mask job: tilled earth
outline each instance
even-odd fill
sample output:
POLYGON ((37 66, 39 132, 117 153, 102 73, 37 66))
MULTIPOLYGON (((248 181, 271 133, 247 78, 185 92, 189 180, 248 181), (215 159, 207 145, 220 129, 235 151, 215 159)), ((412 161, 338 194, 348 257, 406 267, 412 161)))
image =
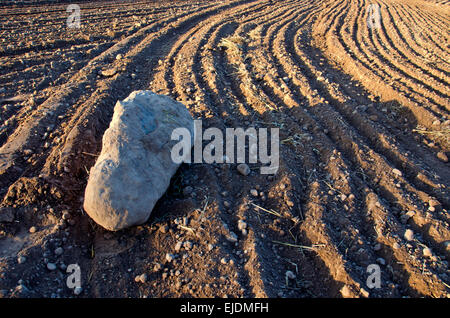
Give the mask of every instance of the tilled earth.
POLYGON ((81 29, 66 28, 66 4, 11 6, 0 6, 0 273, 0 297, 424 297, 448 297, 450 292, 449 163, 450 2, 443 0, 317 0, 174 1, 98 2, 81 3, 81 29), (260 175, 258 164, 250 164, 250 176, 241 175, 234 164, 183 164, 146 224, 118 232, 109 232, 96 225, 81 208, 89 171, 100 152, 102 136, 112 117, 115 102, 140 89, 149 89, 184 102, 195 119, 203 119, 203 127, 280 128, 280 169, 274 176, 260 175), (81 266, 81 294, 66 287, 66 267, 72 263, 81 266), (367 284, 369 264, 380 265, 381 287, 372 289, 367 284), (378 28, 369 28, 367 22, 370 4, 380 5, 381 23, 378 28))

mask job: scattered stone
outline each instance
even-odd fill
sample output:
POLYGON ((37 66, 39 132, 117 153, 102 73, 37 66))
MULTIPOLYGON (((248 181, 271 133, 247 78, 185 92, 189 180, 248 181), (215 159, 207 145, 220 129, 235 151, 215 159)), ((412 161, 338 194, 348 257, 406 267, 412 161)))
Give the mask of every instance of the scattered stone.
POLYGON ((74 295, 78 295, 77 296, 81 294, 83 290, 83 288, 81 287, 75 287, 74 290, 74 295))
POLYGON ((19 256, 17 260, 18 262, 18 264, 22 264, 26 262, 26 257, 22 256, 19 256))
POLYGON ((414 238, 414 234, 412 230, 411 229, 407 229, 404 234, 404 238, 409 241, 412 241, 414 238))
POLYGON ((180 241, 176 243, 175 248, 174 248, 176 252, 179 252, 181 249, 183 245, 183 242, 180 241))
POLYGON ((350 288, 346 285, 344 285, 341 289, 340 291, 342 296, 342 297, 346 298, 350 298, 353 297, 353 294, 350 288))
POLYGON ((376 115, 370 115, 369 118, 371 121, 378 121, 378 116, 376 115))
POLYGON ((259 194, 257 190, 255 189, 251 189, 250 192, 251 195, 255 197, 258 197, 259 194))
POLYGON ((399 249, 400 247, 400 246, 396 241, 393 245, 393 249, 399 249))
POLYGON ((427 247, 423 249, 423 255, 426 257, 432 257, 433 255, 432 250, 429 248, 427 247))
POLYGON ((135 282, 142 283, 148 282, 147 281, 148 277, 146 273, 144 273, 135 277, 135 282))
POLYGON ((162 268, 162 264, 160 263, 156 263, 153 268, 153 272, 154 271, 156 272, 161 270, 162 268))
POLYGON ((401 177, 402 176, 402 172, 401 171, 397 169, 393 169, 392 172, 396 175, 401 177))
POLYGON ((374 251, 378 251, 381 250, 381 245, 382 244, 378 243, 374 246, 374 251))
POLYGON ((230 202, 226 201, 224 201, 224 205, 227 209, 228 208, 231 206, 230 202))
POLYGON ((189 251, 190 250, 193 248, 193 243, 189 241, 187 241, 183 243, 183 247, 187 250, 189 251))
POLYGON ((381 265, 385 265, 386 263, 385 259, 381 258, 379 258, 375 261, 381 265))
POLYGON ((361 288, 361 295, 366 298, 368 298, 370 295, 370 293, 363 288, 361 288))
POLYGON ((429 202, 429 209, 431 212, 430 208, 433 208, 435 210, 440 210, 442 208, 441 204, 438 200, 434 199, 431 199, 429 202))
POLYGON ((220 260, 221 264, 225 264, 223 265, 227 264, 227 261, 225 257, 220 260))
POLYGON ((37 229, 35 226, 32 226, 31 228, 30 226, 29 233, 34 233, 38 230, 37 229))
POLYGON ((208 245, 208 250, 210 251, 214 249, 214 245, 210 243, 208 245))
MULTIPOLYGON (((172 160, 173 143, 171 139, 172 133, 176 128, 185 128, 194 136, 194 122, 187 108, 182 104, 164 95, 158 95, 150 91, 135 91, 124 100, 116 103, 112 120, 109 127, 104 133, 102 143, 102 150, 95 165, 91 168, 85 192, 84 209, 93 220, 108 230, 115 231, 146 222, 159 198, 166 192, 172 177, 180 165, 172 160)), ((191 136, 190 145, 194 143, 191 136)), ((187 156, 187 151, 182 152, 187 156)), ((176 144, 181 146, 181 142, 176 144)))
POLYGON ((49 263, 51 262, 47 263, 47 269, 51 271, 52 271, 56 270, 57 266, 53 263, 49 263))
POLYGON ((20 298, 29 297, 31 293, 29 289, 22 283, 21 283, 14 289, 13 294, 17 297, 22 297, 20 298))
POLYGON ((118 71, 114 68, 110 68, 112 69, 102 70, 100 71, 100 75, 104 76, 105 77, 109 77, 114 76, 117 72, 118 71))
POLYGON ((247 176, 249 175, 251 171, 248 165, 244 163, 237 165, 237 169, 242 175, 247 176))
POLYGON ((163 225, 159 227, 159 231, 164 234, 168 232, 169 228, 168 225, 163 225))
POLYGON ((445 248, 447 252, 450 252, 450 241, 445 241, 444 244, 445 248))
POLYGON ((238 223, 238 229, 242 231, 246 229, 247 227, 247 223, 245 221, 241 220, 239 220, 238 223))
POLYGON ((70 219, 70 214, 66 209, 64 212, 63 210, 62 218, 63 220, 67 220, 70 219))
POLYGON ((448 157, 445 152, 441 151, 439 152, 438 152, 436 156, 437 156, 438 159, 445 163, 449 162, 448 161, 448 157))
POLYGON ((166 261, 168 262, 172 262, 175 258, 176 256, 172 254, 168 253, 167 252, 165 259, 166 257, 166 261))
POLYGON ((405 213, 400 216, 401 223, 406 224, 407 222, 415 213, 414 211, 410 211, 406 213, 405 213))
POLYGON ((227 240, 233 243, 237 242, 238 241, 238 237, 237 236, 234 232, 230 231, 229 235, 227 236, 227 240))
POLYGON ((116 56, 116 60, 119 60, 123 58, 123 54, 117 54, 116 56))
POLYGON ((59 247, 55 249, 55 255, 59 256, 63 254, 64 251, 62 247, 59 247))

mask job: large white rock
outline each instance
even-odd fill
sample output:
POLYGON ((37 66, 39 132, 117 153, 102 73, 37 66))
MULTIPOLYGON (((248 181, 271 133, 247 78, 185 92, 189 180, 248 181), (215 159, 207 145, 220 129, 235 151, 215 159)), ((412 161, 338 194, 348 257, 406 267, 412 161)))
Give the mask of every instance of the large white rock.
POLYGON ((118 101, 114 109, 114 114, 109 127, 105 132, 102 142, 102 150, 95 165, 91 168, 89 178, 85 192, 84 209, 93 220, 106 229, 114 231, 146 222, 156 202, 167 190, 171 178, 179 166, 171 160, 171 148, 175 141, 171 141, 171 135, 174 128, 185 127, 194 135, 194 123, 190 114, 184 105, 166 96, 156 94, 150 91, 135 91, 122 101, 118 101))

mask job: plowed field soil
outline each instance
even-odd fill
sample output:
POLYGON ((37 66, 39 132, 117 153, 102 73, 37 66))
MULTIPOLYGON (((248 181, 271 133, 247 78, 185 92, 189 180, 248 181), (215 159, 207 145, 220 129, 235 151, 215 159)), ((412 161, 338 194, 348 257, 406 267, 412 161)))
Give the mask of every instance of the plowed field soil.
POLYGON ((189 1, 81 2, 81 28, 66 28, 66 4, 0 5, 0 297, 443 297, 450 296, 449 164, 450 108, 450 1, 416 0, 231 0, 227 1, 189 1), (258 164, 250 164, 251 174, 242 176, 233 164, 183 164, 146 224, 118 232, 108 232, 93 222, 83 210, 83 197, 89 171, 100 152, 103 133, 108 128, 116 101, 142 88, 168 95, 186 105, 194 118, 203 120, 203 127, 280 128, 280 168, 276 175, 260 175, 258 164), (77 296, 66 285, 66 267, 72 263, 80 265, 82 292, 77 296), (381 288, 367 285, 370 264, 379 265, 381 288), (369 6, 380 8, 380 25, 368 25, 369 6), (134 277, 147 274, 141 282, 134 277), (176 258, 167 260, 167 252, 176 258))

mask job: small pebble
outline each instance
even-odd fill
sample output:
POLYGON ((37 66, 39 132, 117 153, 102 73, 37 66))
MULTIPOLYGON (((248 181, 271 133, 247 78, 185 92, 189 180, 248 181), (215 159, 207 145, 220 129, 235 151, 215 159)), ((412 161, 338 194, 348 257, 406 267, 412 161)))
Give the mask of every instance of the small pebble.
POLYGON ((426 257, 431 257, 433 256, 432 251, 431 249, 427 247, 428 248, 424 248, 423 251, 423 255, 426 257))
POLYGON ((257 197, 259 193, 258 192, 256 189, 251 189, 250 192, 251 195, 255 197, 257 197))
POLYGON ((238 229, 242 231, 246 229, 247 227, 247 223, 245 221, 241 220, 239 220, 238 223, 238 229))
POLYGON ((237 169, 242 175, 247 176, 249 175, 251 170, 250 169, 248 165, 244 163, 237 165, 237 169))
POLYGON ((183 243, 183 247, 187 250, 191 250, 193 246, 193 243, 189 241, 187 241, 183 243))
POLYGON ((59 256, 63 254, 63 248, 61 247, 59 247, 55 249, 55 255, 59 256))
POLYGON ((30 226, 29 233, 34 233, 38 230, 37 229, 35 226, 32 226, 31 228, 30 226))
POLYGON ((148 277, 146 273, 144 273, 135 277, 135 282, 139 282, 144 283, 147 281, 148 277))
POLYGON ((159 231, 164 234, 168 232, 169 228, 168 225, 163 225, 159 227, 159 231))
POLYGON ((82 287, 76 287, 74 290, 74 294, 76 295, 80 295, 81 294, 83 290, 82 287))
POLYGON ((175 255, 168 253, 167 253, 165 258, 167 261, 168 262, 172 262, 174 260, 175 256, 175 255))
POLYGON ((53 263, 47 263, 47 269, 51 271, 52 271, 56 270, 57 266, 53 263))
POLYGON ((175 246, 175 251, 178 252, 180 251, 183 245, 183 242, 179 241, 175 246))
POLYGON ((445 152, 441 151, 439 152, 438 152, 436 156, 437 156, 438 159, 445 163, 449 162, 448 161, 448 158, 445 152))
POLYGON ((404 238, 409 241, 412 241, 414 238, 414 234, 412 230, 411 229, 407 229, 404 234, 404 238))
POLYGON ((395 175, 400 176, 402 176, 402 172, 401 171, 397 169, 393 169, 392 171, 395 175))

